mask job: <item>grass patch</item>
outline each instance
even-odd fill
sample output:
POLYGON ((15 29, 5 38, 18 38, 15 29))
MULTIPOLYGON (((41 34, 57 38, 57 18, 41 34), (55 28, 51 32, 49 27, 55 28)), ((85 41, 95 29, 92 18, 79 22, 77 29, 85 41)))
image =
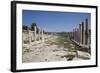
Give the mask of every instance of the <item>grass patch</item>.
POLYGON ((69 38, 65 36, 60 35, 55 38, 56 39, 46 41, 46 43, 52 45, 56 45, 66 48, 68 48, 69 51, 76 51, 81 48, 80 47, 80 46, 75 43, 69 38))
POLYGON ((61 56, 63 59, 65 56, 68 61, 73 60, 73 58, 76 56, 74 55, 71 54, 67 55, 61 56))
POLYGON ((74 55, 69 55, 65 56, 69 59, 67 59, 68 61, 73 60, 73 58, 76 56, 74 55))

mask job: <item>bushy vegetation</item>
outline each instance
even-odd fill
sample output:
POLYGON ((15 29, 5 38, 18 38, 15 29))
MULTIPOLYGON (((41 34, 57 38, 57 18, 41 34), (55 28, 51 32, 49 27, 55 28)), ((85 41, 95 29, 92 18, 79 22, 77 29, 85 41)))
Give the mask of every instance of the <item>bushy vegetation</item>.
POLYGON ((28 30, 28 26, 24 25, 23 24, 23 28, 22 26, 23 30, 28 30))
POLYGON ((38 28, 36 23, 34 21, 30 26, 24 25, 23 24, 23 28, 22 26, 23 30, 28 30, 29 29, 33 31, 35 30, 34 27, 36 26, 37 31, 38 33, 38 28))

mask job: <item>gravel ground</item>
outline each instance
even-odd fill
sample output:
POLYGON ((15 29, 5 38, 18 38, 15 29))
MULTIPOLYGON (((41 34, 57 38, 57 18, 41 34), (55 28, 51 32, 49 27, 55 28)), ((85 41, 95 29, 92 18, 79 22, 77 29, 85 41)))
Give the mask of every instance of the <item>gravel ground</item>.
MULTIPOLYGON (((29 44, 25 45, 24 43, 23 48, 23 52, 22 59, 23 63, 36 62, 43 62, 58 61, 67 61, 68 60, 66 56, 69 54, 68 48, 65 48, 62 46, 57 45, 53 44, 52 45, 47 43, 41 43, 43 44, 33 45, 27 45, 29 44)), ((75 55, 75 57, 72 59, 75 60, 83 60, 90 59, 90 55, 88 53, 80 51, 76 52, 78 53, 76 57, 76 54, 75 52, 72 52, 70 53, 75 55)))

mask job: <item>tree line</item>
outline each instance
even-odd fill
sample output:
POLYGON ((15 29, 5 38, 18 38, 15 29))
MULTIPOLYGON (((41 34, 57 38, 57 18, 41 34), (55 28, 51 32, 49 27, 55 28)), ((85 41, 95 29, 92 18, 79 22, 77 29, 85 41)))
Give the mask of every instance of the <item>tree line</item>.
POLYGON ((38 28, 36 23, 34 22, 33 22, 30 27, 26 25, 23 25, 22 28, 24 30, 29 30, 34 31, 35 30, 34 27, 36 27, 38 33, 39 28, 38 28))

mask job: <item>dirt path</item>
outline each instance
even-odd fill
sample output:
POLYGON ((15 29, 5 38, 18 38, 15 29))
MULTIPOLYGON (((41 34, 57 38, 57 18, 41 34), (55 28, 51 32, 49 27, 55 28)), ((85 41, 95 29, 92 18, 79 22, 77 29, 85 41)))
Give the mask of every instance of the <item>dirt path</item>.
MULTIPOLYGON (((58 37, 56 36, 51 39, 41 44, 31 46, 33 45, 29 46, 31 47, 27 46, 30 47, 24 51, 23 54, 22 59, 23 57, 22 61, 25 63, 32 62, 44 62, 48 61, 46 62, 55 61, 65 61, 73 59, 74 61, 73 57, 76 59, 74 60, 80 59, 82 58, 78 58, 76 52, 75 51, 73 52, 69 52, 69 48, 73 49, 72 48, 74 47, 72 43, 68 44, 70 42, 66 41, 66 43, 65 41, 65 39, 58 40, 58 37), (66 46, 64 46, 64 45, 65 42, 65 45, 68 45, 66 46), (60 42, 61 43, 58 42, 59 40, 60 42)), ((84 54, 83 51, 82 53, 84 54)))

